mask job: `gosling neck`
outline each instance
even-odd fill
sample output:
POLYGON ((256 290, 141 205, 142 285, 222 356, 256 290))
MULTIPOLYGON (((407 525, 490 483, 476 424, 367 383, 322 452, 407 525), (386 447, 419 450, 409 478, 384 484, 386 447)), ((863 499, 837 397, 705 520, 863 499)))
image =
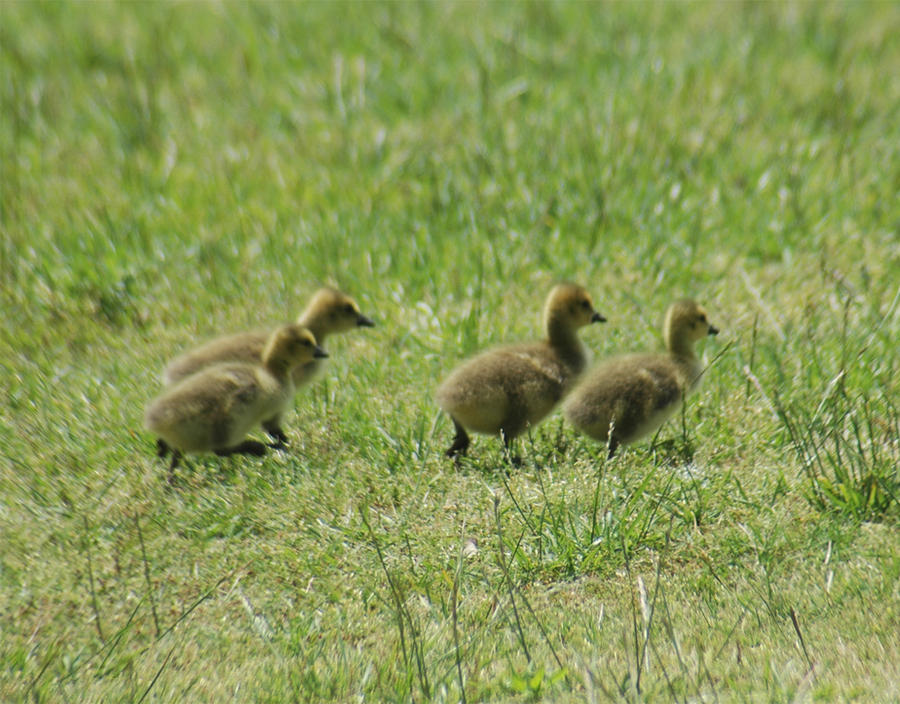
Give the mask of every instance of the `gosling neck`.
POLYGON ((678 335, 667 329, 665 332, 665 340, 666 346, 669 352, 674 355, 696 361, 697 357, 694 348, 694 342, 684 335, 678 335))
POLYGON ((313 335, 317 344, 322 345, 329 332, 325 321, 315 312, 306 311, 301 316, 298 322, 309 330, 313 335))
POLYGON ((550 316, 546 322, 546 330, 549 344, 565 359, 577 367, 583 366, 586 360, 583 346, 571 325, 557 318, 550 316))
POLYGON ((289 360, 269 350, 265 350, 263 357, 263 365, 270 374, 280 381, 287 379, 292 366, 289 360))
POLYGON ((685 388, 688 391, 693 390, 699 382, 702 371, 702 365, 696 354, 693 343, 683 337, 672 336, 667 334, 666 339, 666 344, 670 354, 674 356, 676 363, 683 369, 685 388))

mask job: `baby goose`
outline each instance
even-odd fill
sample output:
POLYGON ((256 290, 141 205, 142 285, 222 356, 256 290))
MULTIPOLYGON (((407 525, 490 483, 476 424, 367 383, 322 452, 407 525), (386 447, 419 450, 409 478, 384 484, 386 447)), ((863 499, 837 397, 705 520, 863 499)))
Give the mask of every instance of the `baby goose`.
POLYGON ((564 412, 569 421, 580 431, 597 440, 608 443, 611 458, 619 445, 634 441, 658 429, 680 405, 683 398, 698 385, 703 368, 694 351, 694 343, 706 335, 716 335, 719 330, 708 322, 705 310, 692 299, 675 301, 668 309, 664 325, 664 338, 668 353, 658 354, 635 354, 613 358, 602 363, 588 374, 572 393, 564 405, 564 412), (612 437, 608 436, 612 424, 612 437))
POLYGON ((586 353, 576 334, 578 329, 593 322, 605 322, 605 318, 594 310, 591 298, 585 289, 575 284, 564 283, 553 287, 546 301, 543 318, 547 339, 538 343, 503 346, 483 353, 465 362, 455 369, 436 391, 437 402, 452 419, 457 434, 445 454, 449 457, 465 454, 470 442, 467 430, 487 434, 501 433, 505 445, 527 428, 540 422, 564 396, 586 365, 586 353))
POLYGON ((267 419, 278 418, 293 397, 294 389, 291 372, 298 364, 306 364, 314 359, 327 357, 309 330, 299 324, 277 328, 269 338, 258 363, 224 362, 210 366, 176 383, 151 402, 145 412, 145 426, 161 438, 157 443, 160 456, 165 456, 170 448, 174 453, 169 469, 169 480, 183 453, 212 451, 218 455, 244 454, 263 455, 266 450, 262 443, 243 439, 254 426, 267 419))
MULTIPOLYGON (((175 358, 166 368, 163 375, 164 384, 170 385, 210 365, 227 361, 238 361, 248 363, 258 363, 271 331, 259 330, 232 334, 214 339, 175 358)), ((374 327, 374 322, 360 312, 358 305, 352 298, 334 288, 322 288, 316 292, 297 322, 312 333, 320 345, 329 334, 341 332, 357 327, 374 327)), ((294 387, 299 387, 309 382, 322 367, 323 363, 316 358, 295 367, 292 373, 294 387)), ((280 445, 288 439, 278 429, 279 422, 277 418, 263 422, 263 427, 280 445)))

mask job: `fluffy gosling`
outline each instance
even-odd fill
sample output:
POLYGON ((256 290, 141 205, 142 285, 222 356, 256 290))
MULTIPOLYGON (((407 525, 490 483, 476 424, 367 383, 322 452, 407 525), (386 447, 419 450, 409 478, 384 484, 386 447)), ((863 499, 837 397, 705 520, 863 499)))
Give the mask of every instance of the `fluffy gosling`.
POLYGON ((280 417, 293 397, 294 387, 291 372, 296 366, 327 356, 308 329, 300 325, 294 324, 278 328, 270 336, 257 363, 224 362, 210 366, 176 383, 151 402, 145 411, 145 426, 159 437, 157 444, 160 456, 164 457, 171 448, 173 453, 169 471, 169 481, 173 480, 173 473, 183 453, 213 452, 218 455, 249 454, 260 456, 267 452, 264 443, 244 439, 249 431, 258 424, 280 417))
MULTIPOLYGON (((251 363, 258 362, 272 330, 257 330, 223 336, 212 340, 177 357, 169 363, 163 374, 163 384, 171 385, 211 365, 228 361, 251 363)), ((306 308, 299 317, 297 323, 309 329, 319 344, 323 344, 328 335, 345 331, 358 327, 373 327, 375 322, 361 313, 358 305, 352 298, 334 288, 322 288, 315 293, 306 308)), ((293 385, 297 388, 310 382, 323 366, 323 362, 317 358, 297 366, 292 371, 293 385)), ((288 439, 283 434, 273 433, 268 422, 263 426, 277 442, 283 444, 288 439)))
POLYGON ((595 310, 590 296, 583 287, 563 282, 552 289, 545 303, 543 321, 547 338, 541 342, 505 346, 484 352, 458 366, 436 390, 436 401, 454 422, 456 434, 445 454, 450 458, 465 454, 470 442, 467 431, 488 434, 501 434, 505 446, 526 429, 539 423, 565 395, 586 365, 586 353, 576 334, 580 328, 594 322, 605 322, 605 318, 595 310))
POLYGON ((694 352, 694 344, 706 335, 716 335, 719 330, 708 322, 705 310, 693 300, 685 299, 674 302, 668 309, 663 330, 667 353, 626 355, 607 360, 591 371, 569 396, 564 405, 565 416, 581 432, 608 445, 611 458, 619 445, 633 442, 659 428, 680 405, 684 397, 697 387, 704 368, 694 352))

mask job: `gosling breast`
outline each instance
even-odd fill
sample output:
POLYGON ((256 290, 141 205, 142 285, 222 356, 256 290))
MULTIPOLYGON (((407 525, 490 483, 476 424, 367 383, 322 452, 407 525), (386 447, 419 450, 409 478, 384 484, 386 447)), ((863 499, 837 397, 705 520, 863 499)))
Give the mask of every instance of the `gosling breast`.
POLYGON ((601 442, 607 442, 611 424, 617 444, 627 444, 653 432, 665 422, 680 405, 683 393, 687 387, 686 380, 690 372, 682 365, 664 355, 628 355, 607 361, 588 373, 585 378, 575 389, 564 404, 564 413, 569 422, 583 433, 601 442))
POLYGON ((695 343, 704 336, 717 334, 718 330, 707 321, 706 311, 693 300, 683 298, 668 307, 663 330, 667 351, 659 354, 635 354, 612 358, 602 363, 589 373, 564 403, 564 415, 579 431, 597 440, 608 443, 611 456, 620 444, 630 443, 655 431, 677 410, 686 395, 698 385, 703 370, 694 350, 695 343))
POLYGON ((463 363, 452 372, 436 391, 436 400, 453 421, 458 434, 446 454, 451 457, 465 452, 469 442, 466 430, 488 434, 503 433, 506 444, 529 427, 538 423, 549 414, 569 389, 586 365, 586 353, 576 334, 580 328, 594 322, 601 322, 606 319, 595 311, 590 296, 581 286, 566 283, 555 286, 549 294, 544 306, 544 327, 547 337, 541 342, 506 346, 487 351, 463 363))
POLYGON ((454 370, 436 390, 436 399, 441 408, 468 430, 486 434, 496 434, 502 431, 509 438, 515 437, 530 425, 535 425, 551 411, 569 388, 581 365, 568 365, 546 345, 535 344, 503 347, 485 352, 465 362, 454 370))

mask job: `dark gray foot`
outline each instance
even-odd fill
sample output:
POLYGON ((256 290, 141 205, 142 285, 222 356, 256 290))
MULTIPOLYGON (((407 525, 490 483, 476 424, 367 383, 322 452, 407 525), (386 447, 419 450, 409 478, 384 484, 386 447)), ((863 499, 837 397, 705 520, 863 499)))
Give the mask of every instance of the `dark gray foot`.
POLYGON ((162 438, 158 438, 156 442, 157 453, 157 457, 161 458, 165 458, 167 456, 171 449, 167 444, 162 438))
POLYGON ((288 444, 288 439, 286 435, 280 427, 274 427, 272 428, 265 428, 267 433, 275 442, 269 444, 268 447, 278 450, 283 450, 287 448, 288 444))
POLYGON ((219 456, 228 456, 238 454, 245 454, 255 456, 264 456, 267 451, 267 446, 263 443, 258 441, 248 440, 229 448, 223 448, 215 449, 214 453, 219 456))
POLYGON ((445 455, 450 458, 457 458, 465 454, 470 444, 470 439, 464 428, 454 419, 452 419, 456 430, 454 439, 450 447, 446 450, 445 455))

